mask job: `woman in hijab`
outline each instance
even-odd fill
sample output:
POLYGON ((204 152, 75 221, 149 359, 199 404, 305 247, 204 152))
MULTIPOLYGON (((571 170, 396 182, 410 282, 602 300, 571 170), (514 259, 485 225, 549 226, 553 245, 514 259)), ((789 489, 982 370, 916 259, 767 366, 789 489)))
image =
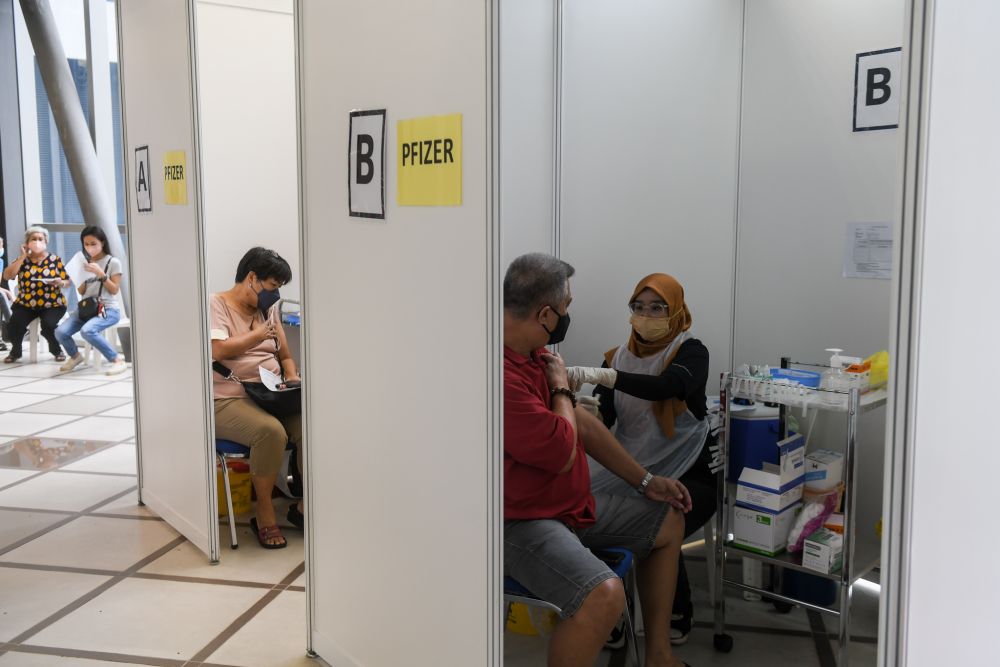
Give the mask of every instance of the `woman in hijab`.
MULTIPOLYGON (((715 443, 707 418, 706 391, 709 363, 708 349, 690 333, 693 318, 684 300, 684 289, 677 280, 667 274, 655 273, 642 279, 636 286, 628 302, 631 330, 625 344, 607 351, 602 368, 573 367, 568 370, 571 387, 575 389, 584 383, 595 383, 601 417, 609 428, 616 425, 615 436, 629 453, 651 473, 678 479, 690 490, 694 509, 685 516, 685 538, 703 526, 716 511, 716 478, 711 469, 712 455, 709 450, 715 443)), ((693 612, 690 588, 682 556, 679 565, 671 631, 671 643, 684 644, 690 632, 693 612)), ((626 483, 591 459, 592 490, 606 492, 626 490, 626 483)))

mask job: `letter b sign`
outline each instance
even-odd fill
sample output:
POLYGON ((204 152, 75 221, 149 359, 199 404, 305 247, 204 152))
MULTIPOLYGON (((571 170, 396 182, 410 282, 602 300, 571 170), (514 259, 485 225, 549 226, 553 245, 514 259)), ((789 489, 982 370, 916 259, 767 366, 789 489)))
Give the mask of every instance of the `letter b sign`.
POLYGON ((351 111, 350 119, 348 157, 349 203, 349 215, 356 217, 385 219, 384 190, 384 168, 385 120, 386 110, 379 110, 351 111))
POLYGON ((856 54, 854 115, 853 128, 854 132, 897 128, 899 123, 900 103, 901 64, 902 49, 896 48, 856 54))

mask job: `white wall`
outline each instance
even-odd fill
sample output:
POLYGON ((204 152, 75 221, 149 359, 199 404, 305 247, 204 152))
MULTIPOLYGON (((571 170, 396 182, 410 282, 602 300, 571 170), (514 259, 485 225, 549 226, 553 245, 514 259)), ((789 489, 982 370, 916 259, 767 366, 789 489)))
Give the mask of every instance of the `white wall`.
POLYGON ((798 361, 827 362, 826 347, 839 347, 862 358, 888 346, 890 280, 842 279, 845 228, 848 222, 895 222, 898 218, 899 148, 902 140, 900 130, 852 132, 855 54, 902 45, 903 0, 810 0, 802 3, 785 0, 755 0, 747 5, 741 145, 735 362, 777 363, 782 355, 798 361))
POLYGON ((496 279, 500 271, 491 206, 492 61, 488 60, 493 25, 492 3, 456 0, 416 3, 406 0, 382 0, 345 5, 324 0, 303 0, 296 8, 299 43, 305 318, 308 563, 312 646, 329 664, 376 667, 498 664, 500 621, 499 504, 499 308, 496 279), (459 207, 401 207, 396 205, 396 121, 457 111, 463 115, 463 194, 459 207), (347 166, 350 110, 387 108, 386 220, 373 221, 348 217, 347 166))
POLYGON ((291 0, 246 0, 227 2, 200 0, 197 4, 201 122, 209 292, 218 292, 232 287, 238 261, 248 249, 256 245, 271 248, 288 261, 293 271, 293 281, 281 289, 284 298, 297 299, 301 293, 297 211, 294 30, 291 0))
POLYGON ((652 272, 670 273, 681 281, 694 321, 692 332, 708 346, 711 356, 709 393, 717 386, 718 373, 729 365, 733 245, 735 208, 742 3, 725 0, 645 0, 630 3, 626 12, 619 1, 583 0, 565 3, 562 135, 561 256, 578 269, 573 281, 573 324, 562 352, 571 364, 600 365, 605 351, 624 342, 629 330, 626 302, 639 279, 652 272))
POLYGON ((553 252, 553 198, 555 77, 555 0, 501 0, 500 5, 500 32, 502 45, 500 51, 500 135, 501 139, 500 160, 501 226, 504 270, 515 257, 529 252, 553 252))
POLYGON ((996 601, 1000 596, 1000 579, 991 561, 1000 544, 989 518, 996 504, 995 477, 1000 464, 1000 442, 995 425, 996 401, 994 359, 1000 319, 995 292, 1000 229, 996 223, 1000 200, 996 185, 1000 167, 1000 91, 993 85, 1000 49, 995 33, 1000 20, 1000 5, 990 0, 914 3, 918 17, 928 5, 927 71, 918 143, 911 144, 921 181, 913 197, 916 209, 906 222, 917 229, 915 317, 904 331, 912 337, 914 386, 906 399, 911 431, 902 433, 908 475, 903 493, 906 519, 897 531, 903 563, 891 576, 902 588, 901 626, 903 650, 894 663, 918 667, 945 664, 980 666, 995 664, 996 601))

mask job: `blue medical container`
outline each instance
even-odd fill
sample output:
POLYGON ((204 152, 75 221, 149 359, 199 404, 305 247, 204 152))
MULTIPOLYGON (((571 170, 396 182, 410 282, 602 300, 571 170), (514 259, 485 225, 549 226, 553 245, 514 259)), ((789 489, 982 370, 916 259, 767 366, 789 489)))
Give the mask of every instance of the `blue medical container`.
POLYGON ((729 461, 728 480, 736 483, 744 467, 761 469, 764 462, 779 464, 779 451, 776 446, 778 439, 778 409, 758 404, 753 409, 734 412, 730 415, 729 461))

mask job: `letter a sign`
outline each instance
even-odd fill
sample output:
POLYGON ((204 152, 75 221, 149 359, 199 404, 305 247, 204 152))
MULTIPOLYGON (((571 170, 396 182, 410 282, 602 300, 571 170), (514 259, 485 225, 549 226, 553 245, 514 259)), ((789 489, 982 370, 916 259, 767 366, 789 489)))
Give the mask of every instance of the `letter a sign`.
POLYGON ((150 190, 149 151, 148 146, 143 146, 135 148, 135 186, 137 209, 139 213, 147 213, 152 212, 152 206, 150 190))
POLYGON ((368 218, 385 219, 384 177, 385 169, 384 151, 385 139, 385 123, 386 109, 374 110, 352 111, 350 115, 348 158, 349 158, 349 216, 368 218))
POLYGON ((899 124, 902 47, 856 54, 854 116, 853 129, 855 132, 896 128, 899 124))

